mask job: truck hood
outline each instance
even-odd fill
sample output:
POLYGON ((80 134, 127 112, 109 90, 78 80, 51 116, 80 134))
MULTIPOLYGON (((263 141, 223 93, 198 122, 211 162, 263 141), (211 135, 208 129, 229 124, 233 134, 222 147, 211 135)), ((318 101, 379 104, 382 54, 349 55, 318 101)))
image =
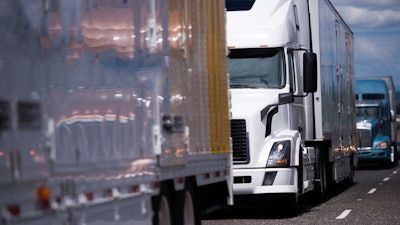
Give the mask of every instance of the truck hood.
POLYGON ((357 126, 358 130, 360 128, 368 128, 372 129, 376 128, 379 124, 379 119, 375 119, 371 120, 365 120, 358 122, 357 121, 357 126))
POLYGON ((376 119, 372 120, 366 120, 358 122, 357 123, 357 129, 361 129, 370 130, 372 136, 366 135, 366 137, 360 136, 358 137, 362 139, 366 138, 371 139, 372 139, 372 147, 375 148, 383 142, 387 142, 389 143, 391 142, 390 137, 389 135, 384 133, 383 130, 382 123, 381 125, 380 119, 376 119))
POLYGON ((374 137, 379 133, 380 127, 380 120, 378 119, 374 119, 372 120, 366 120, 358 122, 357 121, 356 127, 357 125, 357 129, 362 129, 371 130, 372 137, 374 137))
POLYGON ((292 1, 284 0, 286 1, 276 0, 260 0, 255 2, 253 6, 250 10, 242 11, 227 11, 227 42, 228 46, 234 46, 243 48, 250 47, 257 47, 261 45, 267 45, 270 47, 276 47, 284 45, 294 38, 295 34, 295 28, 296 24, 295 22, 292 1))
POLYGON ((254 114, 260 115, 260 112, 266 107, 270 105, 278 103, 278 94, 282 91, 279 89, 230 89, 231 94, 232 112, 232 118, 244 118, 250 116, 254 116, 254 114))

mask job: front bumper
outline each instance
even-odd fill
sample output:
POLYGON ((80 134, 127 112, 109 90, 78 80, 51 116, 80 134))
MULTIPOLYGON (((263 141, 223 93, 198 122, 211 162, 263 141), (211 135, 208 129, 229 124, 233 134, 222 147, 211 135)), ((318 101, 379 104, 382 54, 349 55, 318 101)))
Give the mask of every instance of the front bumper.
POLYGON ((234 169, 233 172, 234 179, 233 190, 234 195, 266 194, 271 193, 297 193, 297 188, 298 184, 297 177, 297 170, 294 166, 289 168, 264 168, 234 169))
POLYGON ((366 149, 358 149, 358 159, 360 163, 367 163, 386 162, 392 162, 393 160, 393 152, 392 148, 380 149, 375 149, 370 148, 366 149))

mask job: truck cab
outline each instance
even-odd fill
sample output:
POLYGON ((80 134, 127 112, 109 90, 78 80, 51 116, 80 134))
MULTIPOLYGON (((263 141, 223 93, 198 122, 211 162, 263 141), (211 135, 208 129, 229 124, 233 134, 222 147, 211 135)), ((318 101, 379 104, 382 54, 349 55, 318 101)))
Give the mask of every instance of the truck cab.
POLYGON ((289 201, 278 198, 280 203, 286 203, 291 212, 295 213, 298 196, 313 191, 322 199, 329 185, 348 179, 352 180, 356 151, 353 141, 357 135, 355 127, 353 80, 353 34, 329 1, 315 0, 306 1, 300 0, 227 0, 227 59, 231 99, 231 130, 233 154, 233 192, 235 196, 235 203, 251 200, 267 202, 262 197, 279 196, 289 197, 289 201))
POLYGON ((385 167, 391 166, 397 163, 397 156, 391 140, 391 123, 393 116, 389 106, 389 93, 385 81, 381 80, 363 80, 357 79, 355 85, 357 102, 356 106, 357 128, 359 136, 358 158, 360 163, 378 163, 385 167))
MULTIPOLYGON (((254 194, 275 193, 297 193, 298 189, 297 176, 297 168, 300 156, 301 136, 312 130, 305 127, 312 125, 307 116, 311 109, 303 106, 310 103, 311 98, 294 98, 296 94, 305 95, 304 91, 303 75, 310 76, 304 80, 311 83, 304 85, 308 87, 316 86, 316 73, 304 73, 303 58, 308 69, 316 66, 312 59, 315 54, 307 52, 309 48, 308 25, 308 18, 304 17, 301 26, 304 32, 300 32, 296 27, 300 25, 299 15, 308 15, 306 5, 299 5, 297 9, 292 1, 281 2, 277 1, 228 1, 227 30, 228 56, 227 58, 232 106, 232 112, 231 127, 233 143, 234 183, 233 190, 239 201, 242 195, 254 194), (268 35, 273 33, 277 35, 268 35)), ((314 183, 305 181, 305 187, 312 187, 314 183)))

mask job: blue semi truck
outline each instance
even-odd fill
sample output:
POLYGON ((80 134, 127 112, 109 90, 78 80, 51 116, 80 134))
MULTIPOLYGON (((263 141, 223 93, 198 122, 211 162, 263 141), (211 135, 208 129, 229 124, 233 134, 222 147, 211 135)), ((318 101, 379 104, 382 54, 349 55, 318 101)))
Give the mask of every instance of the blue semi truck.
POLYGON ((392 77, 388 76, 383 77, 357 77, 355 83, 356 103, 357 128, 359 136, 358 158, 360 163, 378 163, 384 167, 389 167, 397 165, 398 161, 397 143, 396 139, 397 135, 396 122, 396 105, 395 94, 392 77))

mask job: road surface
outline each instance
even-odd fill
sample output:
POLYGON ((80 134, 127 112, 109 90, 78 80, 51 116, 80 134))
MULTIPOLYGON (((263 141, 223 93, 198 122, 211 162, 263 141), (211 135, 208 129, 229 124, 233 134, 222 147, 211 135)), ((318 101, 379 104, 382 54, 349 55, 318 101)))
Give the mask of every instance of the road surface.
POLYGON ((239 206, 222 210, 212 214, 208 217, 202 220, 202 225, 232 225, 293 224, 400 224, 400 168, 398 164, 395 168, 383 169, 376 165, 361 165, 355 172, 354 184, 350 186, 342 185, 338 185, 329 195, 327 201, 321 204, 316 204, 307 196, 301 200, 301 208, 298 217, 289 218, 281 211, 283 210, 272 206, 239 206))

